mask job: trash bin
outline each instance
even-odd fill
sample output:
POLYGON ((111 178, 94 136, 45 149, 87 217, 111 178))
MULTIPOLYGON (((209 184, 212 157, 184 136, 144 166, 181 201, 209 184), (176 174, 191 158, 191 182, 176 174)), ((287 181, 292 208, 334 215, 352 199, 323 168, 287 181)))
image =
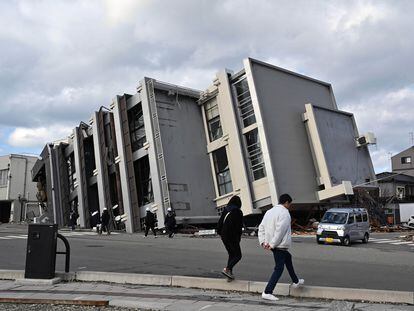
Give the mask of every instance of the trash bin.
POLYGON ((25 278, 46 279, 51 279, 55 277, 56 252, 57 244, 57 236, 58 228, 56 224, 52 225, 48 224, 29 224, 28 233, 26 259, 25 278))

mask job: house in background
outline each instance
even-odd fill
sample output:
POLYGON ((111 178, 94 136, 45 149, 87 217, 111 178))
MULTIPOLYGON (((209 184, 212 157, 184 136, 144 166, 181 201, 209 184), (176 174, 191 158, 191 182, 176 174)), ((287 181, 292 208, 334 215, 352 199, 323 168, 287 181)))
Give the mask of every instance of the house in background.
POLYGON ((139 83, 136 93, 116 96, 108 108, 102 107, 93 114, 89 124, 82 122, 64 143, 47 145, 33 173, 34 180, 43 180, 46 188, 48 209, 53 215, 50 219, 61 225, 66 225, 70 209, 77 209, 80 216, 79 223, 80 227, 92 227, 103 208, 109 208, 113 227, 124 225, 127 232, 140 230, 147 206, 155 212, 159 227, 163 227, 164 217, 169 207, 175 210, 178 224, 202 224, 215 223, 231 196, 239 195, 243 203, 242 209, 248 223, 253 225, 257 223, 265 211, 275 204, 282 193, 291 193, 296 212, 306 212, 314 208, 347 205, 356 187, 376 186, 368 145, 376 142, 372 134, 359 135, 352 113, 338 110, 331 85, 257 60, 245 59, 243 69, 235 73, 229 70, 219 72, 211 85, 204 92, 147 78, 139 83))
POLYGON ((37 160, 37 156, 31 156, 15 154, 9 154, 11 155, 0 156, 0 223, 15 222, 25 221, 28 218, 32 219, 40 214, 40 212, 36 196, 37 191, 35 182, 32 182, 31 175, 31 171, 34 165, 37 160))
POLYGON ((414 176, 414 146, 413 146, 391 157, 392 167, 392 171, 396 173, 402 173, 406 175, 414 176))
POLYGON ((406 220, 400 218, 400 208, 405 206, 407 204, 414 203, 414 176, 389 172, 384 172, 376 175, 379 187, 379 198, 385 210, 385 214, 387 215, 387 222, 390 224, 396 224, 406 220))

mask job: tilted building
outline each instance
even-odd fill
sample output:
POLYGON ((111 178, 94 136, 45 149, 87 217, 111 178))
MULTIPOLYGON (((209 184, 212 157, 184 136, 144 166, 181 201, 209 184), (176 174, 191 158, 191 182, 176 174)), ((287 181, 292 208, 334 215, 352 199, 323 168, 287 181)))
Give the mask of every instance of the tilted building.
MULTIPOLYGON (((371 185, 375 177, 368 148, 368 143, 376 143, 372 134, 363 135, 359 134, 352 114, 338 110, 331 85, 299 74, 252 59, 246 59, 242 70, 236 73, 226 70, 219 72, 212 85, 202 92, 146 78, 140 82, 136 94, 115 96, 109 108, 102 108, 93 115, 88 125, 82 122, 69 138, 61 163, 66 163, 65 173, 54 167, 59 179, 67 180, 68 185, 55 200, 55 215, 67 215, 70 208, 78 208, 80 226, 91 227, 96 223, 95 215, 100 214, 105 207, 109 209, 113 226, 132 232, 140 229, 147 206, 156 213, 159 227, 163 227, 164 216, 168 207, 174 208, 180 224, 195 224, 216 222, 218 216, 232 195, 240 195, 243 203, 242 210, 248 221, 256 223, 265 210, 277 202, 278 196, 283 193, 291 193, 297 210, 305 210, 318 206, 328 206, 332 204, 346 204, 355 187, 371 185), (63 202, 58 208, 56 202, 63 202)), ((54 220, 64 225, 67 216, 54 220)), ((52 148, 64 148, 60 144, 52 148)), ((45 188, 51 188, 51 180, 45 188)))

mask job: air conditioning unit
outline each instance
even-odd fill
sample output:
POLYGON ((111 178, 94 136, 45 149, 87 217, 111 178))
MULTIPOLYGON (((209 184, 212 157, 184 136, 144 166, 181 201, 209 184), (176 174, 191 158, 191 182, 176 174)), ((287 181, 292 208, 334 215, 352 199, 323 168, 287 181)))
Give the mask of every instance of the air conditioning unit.
POLYGON ((369 132, 364 135, 360 136, 356 139, 357 148, 358 147, 359 147, 371 144, 376 144, 376 138, 374 134, 375 133, 369 132))

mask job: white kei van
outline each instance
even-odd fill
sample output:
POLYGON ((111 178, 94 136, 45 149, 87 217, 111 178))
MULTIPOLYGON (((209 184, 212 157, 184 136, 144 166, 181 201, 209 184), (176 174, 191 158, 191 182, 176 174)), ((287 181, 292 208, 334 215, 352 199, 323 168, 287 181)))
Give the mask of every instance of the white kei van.
POLYGON ((366 209, 358 208, 333 208, 326 211, 318 226, 316 238, 318 244, 329 243, 341 243, 342 245, 349 246, 353 241, 360 240, 364 243, 368 243, 370 232, 370 227, 368 213, 366 209))

